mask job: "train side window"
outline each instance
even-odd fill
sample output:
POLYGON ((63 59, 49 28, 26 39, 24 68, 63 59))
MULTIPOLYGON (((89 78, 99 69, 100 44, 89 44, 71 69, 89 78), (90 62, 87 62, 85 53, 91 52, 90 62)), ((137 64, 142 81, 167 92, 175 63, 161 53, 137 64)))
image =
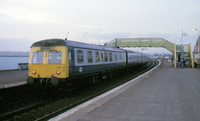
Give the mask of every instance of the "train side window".
POLYGON ((101 52, 101 62, 105 62, 102 60, 104 60, 103 56, 103 52, 101 52))
POLYGON ((108 53, 106 52, 104 52, 104 56, 105 62, 108 62, 108 53))
POLYGON ((93 60, 92 51, 87 51, 87 57, 88 63, 93 63, 93 60))
POLYGON ((71 64, 71 52, 68 53, 69 64, 71 64))
POLYGON ((126 62, 126 55, 125 54, 121 54, 124 55, 122 57, 122 61, 125 62, 126 62))
POLYGON ((99 52, 95 52, 96 63, 99 63, 100 61, 100 53, 99 52))
POLYGON ((77 62, 80 63, 84 63, 84 61, 83 50, 77 50, 77 62))
POLYGON ((121 58, 120 57, 122 56, 120 55, 122 54, 118 53, 118 62, 121 62, 121 58))
POLYGON ((33 52, 32 61, 33 65, 35 63, 43 63, 43 60, 44 52, 33 52))
POLYGON ((117 55, 116 53, 115 56, 115 62, 118 62, 117 55))
POLYGON ((110 51, 109 56, 109 62, 112 62, 112 53, 110 51))

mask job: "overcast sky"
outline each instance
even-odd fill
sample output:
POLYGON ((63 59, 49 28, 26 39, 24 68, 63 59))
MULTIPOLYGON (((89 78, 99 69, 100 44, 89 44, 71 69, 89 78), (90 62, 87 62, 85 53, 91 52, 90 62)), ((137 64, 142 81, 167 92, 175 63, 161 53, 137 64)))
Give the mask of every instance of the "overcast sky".
POLYGON ((178 43, 177 40, 181 34, 181 30, 189 35, 183 38, 183 43, 187 43, 191 42, 193 48, 197 38, 197 31, 192 31, 192 28, 196 28, 200 29, 200 12, 199 8, 200 4, 200 0, 0 0, 0 51, 29 51, 31 44, 36 41, 51 38, 65 38, 67 33, 68 32, 72 32, 68 35, 68 39, 83 42, 96 44, 100 44, 101 40, 107 42, 116 38, 127 37, 155 37, 164 38, 174 43, 178 43))

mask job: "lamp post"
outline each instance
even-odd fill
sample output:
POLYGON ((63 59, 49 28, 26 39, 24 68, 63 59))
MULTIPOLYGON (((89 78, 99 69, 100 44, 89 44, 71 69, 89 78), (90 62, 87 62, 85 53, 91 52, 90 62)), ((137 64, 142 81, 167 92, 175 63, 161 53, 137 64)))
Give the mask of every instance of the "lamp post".
POLYGON ((65 40, 67 40, 69 34, 71 34, 71 32, 67 32, 65 40))
POLYGON ((199 36, 199 29, 194 28, 191 30, 196 31, 198 32, 197 42, 197 46, 198 52, 197 50, 198 54, 198 69, 199 67, 199 39, 198 41, 199 36))
POLYGON ((100 46, 102 44, 103 40, 100 40, 100 46))
POLYGON ((187 36, 187 33, 183 33, 183 31, 182 29, 180 41, 181 41, 181 56, 184 57, 183 48, 182 40, 184 36, 187 36))

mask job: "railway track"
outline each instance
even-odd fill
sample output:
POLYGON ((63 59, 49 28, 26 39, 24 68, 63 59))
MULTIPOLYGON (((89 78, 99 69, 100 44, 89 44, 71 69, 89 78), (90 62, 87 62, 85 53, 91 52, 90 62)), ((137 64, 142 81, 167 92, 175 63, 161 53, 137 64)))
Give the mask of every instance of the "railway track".
POLYGON ((31 116, 31 120, 35 120, 39 121, 42 120, 46 120, 54 116, 72 108, 86 101, 106 92, 130 80, 147 71, 157 65, 158 64, 154 63, 152 65, 147 68, 139 70, 139 72, 135 73, 134 74, 130 76, 130 74, 125 74, 122 78, 122 76, 114 78, 110 81, 105 81, 101 83, 98 83, 93 86, 74 91, 71 93, 71 97, 68 95, 64 95, 69 92, 64 91, 60 92, 55 93, 59 95, 60 96, 55 96, 54 98, 38 99, 38 101, 36 101, 28 102, 31 104, 26 104, 25 106, 21 106, 17 108, 13 108, 12 110, 5 112, 2 114, 0 114, 0 120, 8 120, 6 119, 13 120, 30 120, 31 116))
POLYGON ((49 102, 57 99, 57 97, 53 98, 51 98, 44 92, 40 91, 36 92, 30 92, 34 89, 26 86, 22 86, 20 87, 13 87, 15 88, 0 90, 2 91, 1 93, 2 98, 1 96, 0 113, 0 120, 9 119, 7 118, 12 117, 28 110, 32 109, 45 104, 49 102), (3 93, 5 94, 2 95, 2 93, 3 93))
POLYGON ((157 61, 156 61, 152 63, 149 67, 142 71, 134 75, 129 77, 123 81, 121 81, 117 83, 114 85, 107 87, 107 88, 95 93, 80 100, 64 107, 57 110, 51 113, 37 119, 36 120, 36 121, 40 121, 47 120, 53 117, 54 116, 59 114, 70 109, 71 108, 76 106, 91 99, 100 95, 112 89, 121 85, 126 82, 127 82, 132 79, 146 72, 152 68, 156 67, 157 66, 159 62, 157 61))

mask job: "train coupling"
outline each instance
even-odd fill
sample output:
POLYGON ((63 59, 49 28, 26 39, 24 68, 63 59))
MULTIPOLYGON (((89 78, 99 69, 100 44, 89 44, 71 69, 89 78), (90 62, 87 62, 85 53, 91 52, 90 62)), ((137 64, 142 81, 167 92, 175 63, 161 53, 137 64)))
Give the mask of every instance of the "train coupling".
POLYGON ((29 85, 33 85, 34 83, 34 78, 30 76, 29 76, 26 81, 27 81, 28 86, 29 85))
POLYGON ((51 85, 54 86, 58 86, 58 85, 60 81, 60 79, 56 77, 52 77, 50 81, 51 85))

